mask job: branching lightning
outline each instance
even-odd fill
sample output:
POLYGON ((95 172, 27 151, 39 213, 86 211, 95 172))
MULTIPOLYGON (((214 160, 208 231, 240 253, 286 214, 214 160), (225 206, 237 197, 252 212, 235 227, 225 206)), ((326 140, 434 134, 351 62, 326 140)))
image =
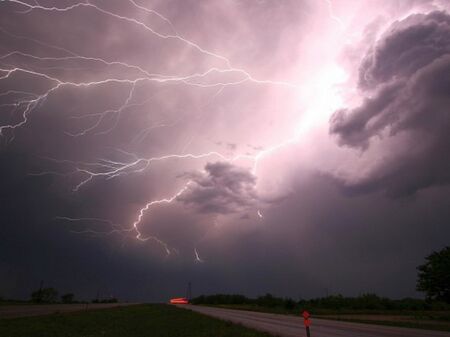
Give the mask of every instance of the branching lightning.
MULTIPOLYGON (((152 73, 140 66, 117 60, 108 60, 98 57, 84 55, 57 45, 53 45, 40 40, 14 34, 0 27, 0 32, 16 39, 29 41, 54 52, 63 53, 63 56, 37 55, 19 50, 13 50, 0 56, 0 81, 11 79, 18 74, 41 80, 48 86, 43 92, 32 92, 17 90, 10 90, 0 93, 1 97, 10 99, 10 103, 2 105, 11 107, 11 112, 21 114, 21 120, 0 126, 0 136, 14 138, 14 130, 26 126, 33 111, 63 87, 79 88, 98 87, 113 84, 126 88, 127 95, 124 101, 117 107, 100 112, 74 117, 78 119, 90 118, 94 121, 88 126, 76 132, 65 132, 68 137, 82 137, 89 134, 98 135, 109 133, 116 128, 124 111, 130 108, 146 104, 151 98, 136 102, 134 94, 137 87, 143 82, 152 82, 157 84, 176 83, 192 87, 209 88, 218 87, 217 96, 226 87, 250 83, 261 85, 283 86, 289 89, 300 89, 297 84, 288 82, 257 79, 244 69, 233 67, 231 62, 227 57, 204 48, 192 41, 181 36, 171 21, 160 13, 145 7, 132 0, 127 1, 133 7, 165 22, 170 29, 170 34, 161 33, 140 20, 112 12, 88 1, 76 3, 66 7, 46 7, 36 2, 32 4, 17 0, 0 0, 0 6, 8 4, 21 7, 21 15, 30 15, 34 11, 43 11, 58 14, 84 8, 96 11, 100 14, 139 27, 155 38, 175 41, 191 48, 204 57, 211 58, 222 63, 224 67, 212 67, 204 71, 181 76, 176 74, 160 74, 152 73), (65 62, 75 61, 93 65, 100 64, 106 67, 118 67, 128 71, 130 77, 107 77, 92 81, 69 81, 51 74, 42 68, 11 65, 7 64, 17 58, 37 62, 53 62, 55 66, 64 68, 65 62), (215 79, 223 75, 236 75, 234 81, 215 79), (112 116, 114 123, 107 128, 101 127, 104 121, 112 116)), ((63 167, 62 171, 54 170, 29 173, 36 176, 51 175, 81 177, 79 182, 72 188, 75 193, 97 178, 111 179, 144 172, 155 162, 177 159, 192 160, 215 158, 225 161, 232 162, 243 159, 253 162, 252 171, 256 175, 258 163, 266 156, 298 140, 297 136, 252 154, 241 154, 230 157, 218 152, 168 154, 161 156, 146 158, 118 149, 127 159, 120 161, 103 158, 90 162, 73 161, 65 159, 43 158, 63 167), (67 165, 73 168, 66 171, 67 165)), ((101 232, 89 229, 74 232, 82 234, 126 234, 133 233, 136 239, 142 241, 154 241, 161 245, 168 256, 177 250, 155 236, 144 236, 140 229, 144 216, 152 207, 173 202, 190 188, 191 181, 188 181, 170 197, 149 201, 138 211, 132 224, 127 226, 116 224, 109 220, 97 218, 74 218, 60 216, 56 219, 76 223, 101 223, 110 226, 110 231, 101 232)), ((136 132, 133 141, 140 142, 153 128, 166 127, 174 123, 163 122, 136 132)), ((341 25, 341 20, 334 16, 331 1, 327 0, 330 17, 341 25)), ((195 247, 194 253, 196 262, 203 262, 195 247)), ((263 218, 261 211, 257 210, 258 218, 263 218)))

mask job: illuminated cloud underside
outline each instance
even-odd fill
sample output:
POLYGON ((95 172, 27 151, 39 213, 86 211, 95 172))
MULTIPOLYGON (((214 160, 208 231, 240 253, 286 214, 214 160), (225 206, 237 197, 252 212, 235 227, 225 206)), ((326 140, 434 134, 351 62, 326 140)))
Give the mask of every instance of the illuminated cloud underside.
POLYGON ((449 184, 449 161, 441 154, 448 149, 448 79, 438 77, 449 70, 450 20, 444 3, 436 1, 398 2, 390 8, 384 1, 355 5, 347 1, 288 1, 284 6, 263 0, 252 5, 238 1, 198 5, 196 13, 187 2, 182 4, 136 1, 44 2, 4 0, 0 2, 0 10, 10 16, 0 28, 3 44, 0 51, 1 117, 0 130, 4 148, 25 149, 38 159, 28 173, 34 179, 49 178, 67 189, 64 193, 76 198, 92 200, 98 207, 72 208, 68 214, 55 211, 54 218, 77 234, 117 236, 158 243, 167 255, 176 255, 187 239, 189 253, 196 262, 208 261, 196 247, 225 225, 236 222, 249 227, 262 225, 269 221, 271 211, 293 194, 289 180, 298 168, 320 172, 346 191, 358 193, 382 190, 396 196, 409 195, 427 187, 449 184), (173 238, 162 229, 153 232, 168 214, 175 217, 173 231, 184 229, 184 222, 200 226, 189 239, 173 238), (121 209, 102 203, 106 192, 123 193, 121 209), (405 151, 418 136, 427 139, 410 154, 405 151), (426 124, 421 118, 431 107, 433 118, 426 124), (200 16, 202 20, 188 19, 190 14, 200 16), (388 159, 379 162, 380 152, 388 159), (27 24, 36 19, 41 25, 27 24))

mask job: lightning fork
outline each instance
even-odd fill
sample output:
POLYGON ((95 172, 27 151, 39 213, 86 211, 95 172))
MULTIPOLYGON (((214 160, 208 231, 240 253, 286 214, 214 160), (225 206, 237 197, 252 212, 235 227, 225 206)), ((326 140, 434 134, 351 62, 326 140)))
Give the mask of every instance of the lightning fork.
MULTIPOLYGON (((140 66, 120 61, 110 61, 97 57, 83 56, 64 48, 47 44, 38 40, 15 35, 1 29, 5 33, 18 38, 24 38, 46 47, 65 52, 67 56, 39 56, 19 51, 13 51, 4 55, 0 56, 1 61, 14 56, 19 56, 42 61, 56 61, 54 62, 77 60, 101 63, 108 66, 119 66, 136 71, 142 76, 131 79, 109 78, 87 82, 76 82, 66 81, 39 71, 18 67, 7 69, 0 69, 0 80, 8 79, 18 71, 50 81, 54 85, 42 94, 36 94, 29 99, 23 99, 17 102, 18 106, 24 106, 22 121, 13 124, 0 126, 0 134, 7 129, 14 129, 27 123, 29 114, 51 94, 63 86, 84 87, 103 85, 112 83, 131 86, 126 100, 120 107, 97 114, 99 118, 95 124, 74 136, 83 135, 95 129, 109 113, 117 114, 114 127, 102 132, 106 133, 116 126, 121 113, 130 106, 135 87, 139 81, 151 81, 159 83, 179 82, 191 86, 204 88, 219 87, 218 95, 227 86, 239 85, 246 82, 268 85, 279 85, 297 89, 298 85, 288 82, 256 79, 245 70, 240 68, 234 68, 227 57, 205 49, 196 43, 179 35, 171 21, 159 13, 140 5, 133 0, 129 1, 134 7, 156 16, 167 23, 171 27, 172 33, 168 34, 161 33, 144 23, 134 18, 116 14, 89 2, 77 3, 64 8, 42 6, 37 1, 34 5, 18 0, 0 0, 0 3, 10 3, 21 5, 27 9, 21 13, 26 14, 36 10, 52 12, 68 12, 82 7, 90 8, 110 17, 139 26, 153 35, 161 39, 178 41, 194 49, 201 54, 219 60, 225 64, 225 68, 211 67, 204 71, 183 76, 155 74, 149 72, 140 66), (230 73, 241 74, 240 78, 233 81, 213 81, 209 83, 203 80, 207 79, 209 75, 230 73)), ((248 159, 254 161, 253 172, 255 172, 257 163, 266 155, 294 141, 289 140, 260 151, 255 155, 240 155, 230 158, 216 151, 197 154, 170 154, 158 157, 146 158, 138 158, 135 154, 131 162, 122 162, 105 159, 101 159, 96 162, 75 162, 67 160, 60 160, 61 163, 75 165, 76 169, 68 174, 80 173, 87 176, 73 189, 76 191, 96 177, 103 177, 111 179, 119 176, 142 172, 153 162, 175 158, 180 159, 200 159, 214 156, 222 160, 233 162, 239 159, 248 159)), ((103 219, 93 218, 77 218, 59 217, 59 219, 69 221, 95 221, 106 222, 113 226, 111 233, 126 231, 135 231, 137 239, 141 241, 153 240, 161 245, 168 255, 172 253, 168 245, 155 236, 144 236, 139 228, 145 213, 156 205, 172 203, 187 190, 192 181, 189 181, 171 197, 148 202, 139 211, 136 219, 129 228, 123 228, 117 229, 113 223, 103 219)), ((39 175, 52 174, 63 175, 63 173, 52 171, 33 173, 39 175)), ((202 262, 195 248, 196 260, 202 262)), ((258 216, 262 216, 258 210, 258 216)))

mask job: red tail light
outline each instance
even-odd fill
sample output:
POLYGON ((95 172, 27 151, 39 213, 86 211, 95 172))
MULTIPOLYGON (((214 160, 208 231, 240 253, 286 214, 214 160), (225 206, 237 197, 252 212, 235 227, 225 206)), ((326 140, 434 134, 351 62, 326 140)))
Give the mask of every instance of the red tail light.
POLYGON ((170 304, 189 304, 189 301, 185 298, 174 298, 170 300, 170 304))

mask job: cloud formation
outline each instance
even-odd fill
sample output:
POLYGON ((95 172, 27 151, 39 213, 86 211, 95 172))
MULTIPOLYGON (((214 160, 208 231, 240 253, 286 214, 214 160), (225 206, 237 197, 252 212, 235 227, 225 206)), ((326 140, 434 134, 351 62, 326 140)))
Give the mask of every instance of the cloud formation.
POLYGON ((202 213, 213 213, 226 214, 240 212, 254 206, 258 199, 255 188, 256 178, 249 170, 239 167, 227 162, 206 163, 204 171, 190 174, 191 182, 187 191, 180 195, 177 200, 182 202, 189 206, 193 207, 202 213))
POLYGON ((394 195, 412 194, 418 190, 431 186, 448 184, 450 180, 450 160, 448 154, 450 142, 450 113, 448 109, 450 102, 450 22, 450 15, 437 11, 427 14, 419 14, 408 16, 405 20, 394 23, 369 51, 361 62, 359 73, 359 88, 365 97, 360 105, 354 108, 346 108, 335 112, 330 121, 330 133, 336 135, 340 145, 361 149, 369 153, 371 147, 379 143, 394 152, 393 157, 381 159, 370 175, 355 183, 354 188, 370 189, 381 188, 394 195))
POLYGON ((25 299, 41 282, 90 301, 100 291, 128 301, 164 301, 185 292, 186 281, 191 280, 195 294, 222 292, 244 293, 252 297, 268 292, 283 296, 310 297, 333 293, 352 295, 367 291, 393 297, 414 296, 416 268, 426 254, 448 243, 450 211, 448 204, 450 186, 430 188, 404 200, 388 198, 381 193, 365 193, 384 189, 399 196, 446 183, 448 141, 448 96, 448 13, 431 11, 446 0, 335 0, 329 8, 327 1, 307 0, 284 1, 96 0, 91 2, 47 0, 28 12, 35 0, 0 2, 0 127, 22 122, 27 103, 58 83, 42 75, 76 83, 59 86, 27 113, 27 123, 15 129, 4 127, 0 143, 0 296, 25 299), (353 169, 341 182, 346 190, 359 192, 350 198, 316 170, 337 173, 353 169), (363 102, 336 114, 329 133, 329 116, 343 103, 347 92, 363 102), (359 70, 359 85, 345 82, 346 75, 359 70), (53 6, 61 8, 80 3, 70 10, 50 10, 53 6), (378 31, 392 22, 390 29, 380 36, 378 31), (395 22, 413 12, 424 13, 395 22))

